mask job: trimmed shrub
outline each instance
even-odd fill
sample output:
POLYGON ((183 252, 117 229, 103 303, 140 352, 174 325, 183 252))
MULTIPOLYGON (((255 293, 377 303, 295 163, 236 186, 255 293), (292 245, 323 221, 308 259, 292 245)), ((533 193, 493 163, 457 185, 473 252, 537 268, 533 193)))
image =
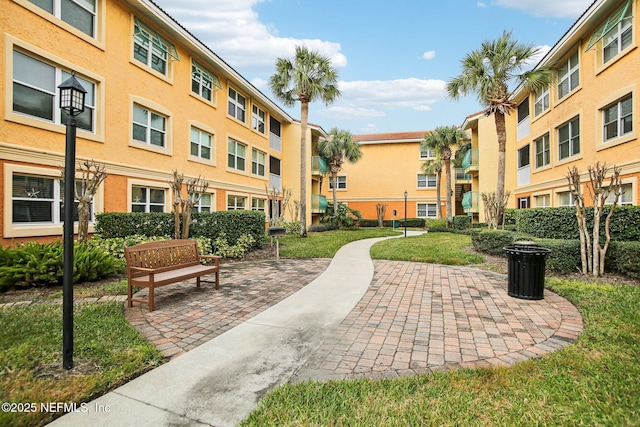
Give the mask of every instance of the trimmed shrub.
POLYGON ((150 213, 131 212, 131 213, 109 212, 96 214, 96 223, 95 227, 96 233, 105 238, 114 238, 118 237, 123 238, 134 235, 140 235, 149 237, 156 236, 172 236, 174 232, 173 220, 174 220, 173 214, 169 213, 154 212, 150 213))
POLYGON ((321 223, 319 224, 315 224, 310 226, 308 229, 309 232, 324 232, 337 229, 337 226, 333 223, 321 223))
MULTIPOLYGON (((555 208, 538 208, 517 210, 516 219, 516 227, 517 231, 529 234, 535 237, 541 238, 564 239, 579 239, 579 232, 577 223, 575 207, 559 207, 555 208)), ((611 241, 640 241, 640 206, 619 206, 615 210, 611 220, 611 241)), ((586 208, 588 226, 592 228, 593 220, 593 208, 586 208)), ((604 216, 601 221, 602 231, 604 230, 604 216)), ((600 235, 604 238, 604 232, 600 235)))
POLYGON ((581 268, 580 240, 544 239, 535 239, 539 246, 551 250, 546 259, 546 269, 552 271, 564 274, 579 272, 581 268))
POLYGON ((471 219, 469 216, 465 215, 458 215, 453 218, 453 228, 457 230, 465 230, 470 228, 471 226, 471 219))
POLYGON ((476 231, 474 230, 471 234, 473 247, 477 250, 483 252, 493 255, 505 255, 503 247, 511 245, 515 242, 525 240, 531 240, 531 236, 521 233, 515 233, 510 231, 496 230, 488 230, 476 231))
POLYGON ((215 241, 214 244, 215 249, 214 254, 220 256, 228 258, 243 258, 244 256, 254 244, 254 239, 252 235, 248 234, 244 234, 238 238, 235 245, 229 245, 224 232, 222 232, 215 241))
MULTIPOLYGON (((418 228, 424 228, 425 226, 425 219, 423 218, 407 218, 406 221, 406 225, 407 227, 418 228)), ((404 227, 404 223, 405 221, 403 217, 402 219, 395 220, 398 222, 398 227, 404 227)))
POLYGON ((486 228, 488 227, 488 223, 483 222, 480 222, 476 223, 472 223, 472 228, 475 229, 486 228))
MULTIPOLYGON (((508 208, 510 209, 505 209, 504 218, 504 225, 516 225, 517 219, 518 209, 508 208)), ((499 226, 501 225, 500 223, 499 226)))
POLYGON ((284 225, 286 234, 291 235, 300 235, 301 225, 299 221, 285 221, 283 225, 284 225))
MULTIPOLYGON (((358 222, 358 226, 363 227, 377 227, 378 225, 378 220, 376 219, 360 219, 358 222)), ((384 223, 387 223, 389 221, 384 221, 384 223)))
MULTIPOLYGON (((149 237, 141 235, 134 235, 125 237, 105 238, 101 235, 94 235, 92 239, 87 243, 91 247, 99 248, 110 254, 119 260, 123 268, 125 268, 124 252, 124 248, 129 246, 156 241, 172 239, 170 236, 153 236, 149 237)), ((197 242, 199 251, 201 255, 208 255, 212 254, 212 240, 206 237, 197 237, 193 239, 197 242)))
POLYGON ((605 259, 606 263, 605 266, 609 271, 613 270, 636 279, 640 279, 640 242, 636 241, 632 242, 611 242, 605 259))

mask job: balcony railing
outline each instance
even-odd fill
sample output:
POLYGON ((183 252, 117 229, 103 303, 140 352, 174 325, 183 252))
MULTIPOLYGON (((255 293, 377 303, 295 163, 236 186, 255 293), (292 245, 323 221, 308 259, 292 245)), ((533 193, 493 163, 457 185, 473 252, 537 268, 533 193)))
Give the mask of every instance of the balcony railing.
POLYGON ((479 212, 478 208, 479 204, 478 205, 479 199, 479 194, 476 190, 471 192, 467 192, 463 194, 462 203, 461 201, 465 213, 475 213, 479 212))
POLYGON ((312 194, 311 199, 311 212, 314 213, 323 213, 325 212, 328 205, 328 202, 326 196, 318 194, 312 194))
POLYGON ((279 136, 272 133, 270 133, 270 148, 281 152, 282 150, 282 138, 279 136))
POLYGON ((270 178, 269 180, 270 184, 270 188, 268 189, 273 190, 282 191, 282 177, 279 175, 274 174, 270 174, 270 178))
POLYGON ((312 159, 311 167, 312 171, 312 175, 324 175, 328 173, 329 171, 329 167, 326 162, 322 157, 318 156, 313 156, 312 159))
POLYGON ((464 169, 462 168, 455 168, 455 180, 458 181, 470 181, 473 177, 469 174, 465 174, 464 169))
POLYGON ((467 152, 464 157, 462 163, 462 167, 465 173, 467 174, 478 171, 478 149, 472 149, 467 152))

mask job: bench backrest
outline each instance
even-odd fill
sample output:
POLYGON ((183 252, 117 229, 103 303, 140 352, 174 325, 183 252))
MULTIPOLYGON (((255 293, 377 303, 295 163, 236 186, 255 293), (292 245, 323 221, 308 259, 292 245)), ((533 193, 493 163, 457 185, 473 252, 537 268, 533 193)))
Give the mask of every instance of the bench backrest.
POLYGON ((128 247, 125 247, 125 256, 128 267, 159 268, 199 263, 199 253, 196 240, 178 239, 176 240, 166 240, 140 244, 128 247))

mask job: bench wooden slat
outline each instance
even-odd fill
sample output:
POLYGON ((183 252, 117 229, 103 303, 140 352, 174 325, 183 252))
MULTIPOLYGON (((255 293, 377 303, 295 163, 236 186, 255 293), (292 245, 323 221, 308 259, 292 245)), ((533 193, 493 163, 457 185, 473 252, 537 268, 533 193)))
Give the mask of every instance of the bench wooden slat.
POLYGON ((219 256, 201 256, 198 251, 197 242, 193 240, 178 239, 176 240, 166 240, 141 244, 125 248, 125 256, 127 264, 128 278, 128 306, 131 307, 134 301, 148 304, 150 312, 154 310, 154 287, 162 286, 193 278, 197 279, 196 285, 200 287, 201 277, 210 274, 215 274, 215 288, 219 289, 219 256), (139 299, 133 299, 133 286, 149 287, 149 302, 139 299), (214 265, 204 265, 200 263, 201 259, 214 260, 214 265))

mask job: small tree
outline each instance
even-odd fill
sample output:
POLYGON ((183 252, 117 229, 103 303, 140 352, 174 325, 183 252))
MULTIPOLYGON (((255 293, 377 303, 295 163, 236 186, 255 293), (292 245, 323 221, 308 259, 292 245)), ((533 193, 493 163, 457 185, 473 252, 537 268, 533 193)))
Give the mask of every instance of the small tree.
POLYGON ((184 175, 173 170, 173 181, 168 181, 173 191, 174 234, 174 239, 188 239, 191 219, 191 213, 195 205, 197 205, 208 187, 208 182, 199 176, 195 179, 189 179, 185 181, 184 175), (186 188, 187 198, 183 197, 183 184, 186 188))
POLYGON ((504 229, 504 215, 499 215, 498 212, 504 212, 508 200, 510 195, 510 191, 506 191, 503 195, 501 199, 498 199, 495 192, 485 193, 481 194, 485 211, 486 221, 489 229, 497 229, 501 225, 504 229))
MULTIPOLYGON (((97 163, 93 160, 87 160, 82 162, 78 162, 78 168, 81 174, 80 178, 76 178, 75 193, 75 198, 78 202, 78 243, 85 244, 88 242, 88 228, 91 215, 91 204, 98 189, 108 175, 105 166, 97 163)), ((64 167, 62 167, 62 178, 65 179, 64 172, 64 167)))
POLYGON ((265 185, 265 192, 268 200, 271 204, 270 221, 270 226, 279 226, 283 223, 286 210, 292 195, 292 191, 283 186, 281 191, 274 187, 270 189, 265 185), (274 205, 279 199, 281 203, 280 209, 275 209, 274 205))
POLYGON ((376 206, 377 217, 378 223, 378 227, 383 227, 384 225, 384 219, 388 205, 379 203, 376 206))
POLYGON ((621 186, 620 169, 614 165, 608 184, 604 184, 611 169, 604 163, 597 162, 594 166, 589 166, 588 171, 590 182, 587 187, 593 206, 593 230, 588 229, 585 200, 582 190, 580 174, 576 166, 569 169, 566 177, 569 183, 569 187, 576 207, 576 214, 580 236, 582 271, 583 275, 592 274, 595 278, 604 275, 605 259, 610 241, 610 220, 617 205, 620 196, 621 186), (602 216, 605 211, 605 204, 612 193, 614 196, 605 219, 605 246, 600 246, 600 225, 602 216))
POLYGON ((426 174, 431 175, 436 175, 436 199, 437 209, 436 211, 438 219, 442 219, 441 202, 441 176, 443 167, 443 163, 441 159, 429 159, 422 165, 422 169, 426 174))

